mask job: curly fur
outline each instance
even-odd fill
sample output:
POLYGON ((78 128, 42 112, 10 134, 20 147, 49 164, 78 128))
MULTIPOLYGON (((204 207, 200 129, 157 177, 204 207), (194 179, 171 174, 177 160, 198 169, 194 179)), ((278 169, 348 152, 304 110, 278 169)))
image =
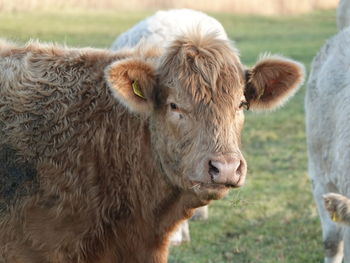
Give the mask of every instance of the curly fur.
POLYGON ((13 262, 165 262, 167 255, 167 235, 178 222, 190 215, 191 210, 184 210, 190 195, 182 194, 168 184, 157 170, 149 152, 150 145, 148 126, 146 118, 132 114, 112 96, 104 77, 104 69, 115 61, 130 57, 131 52, 115 53, 107 51, 88 49, 71 49, 35 43, 31 43, 22 48, 6 44, 0 44, 0 70, 1 74, 0 99, 0 125, 1 151, 10 146, 16 157, 16 163, 20 168, 29 163, 35 170, 39 189, 34 193, 22 195, 10 208, 2 213, 0 220, 0 261, 13 262))

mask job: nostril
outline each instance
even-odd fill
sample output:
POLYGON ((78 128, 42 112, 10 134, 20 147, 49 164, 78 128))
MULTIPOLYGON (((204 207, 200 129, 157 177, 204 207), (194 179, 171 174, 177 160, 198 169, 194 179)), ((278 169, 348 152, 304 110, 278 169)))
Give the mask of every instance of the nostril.
POLYGON ((212 161, 209 161, 209 174, 212 175, 216 175, 220 173, 220 171, 217 167, 213 165, 212 161))
POLYGON ((240 175, 242 175, 243 171, 243 167, 244 165, 242 160, 240 160, 239 164, 236 170, 236 174, 237 173, 240 175))

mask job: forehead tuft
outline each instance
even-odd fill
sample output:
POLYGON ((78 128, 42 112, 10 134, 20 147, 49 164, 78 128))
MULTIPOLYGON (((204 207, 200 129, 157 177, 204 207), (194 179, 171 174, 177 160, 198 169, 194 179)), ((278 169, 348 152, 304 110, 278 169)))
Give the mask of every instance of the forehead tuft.
POLYGON ((207 104, 211 101, 220 100, 240 96, 242 92, 243 82, 243 70, 238 55, 238 53, 228 40, 221 39, 218 34, 214 32, 204 32, 197 28, 178 37, 168 46, 159 66, 159 70, 160 80, 166 83, 174 83, 175 86, 185 90, 191 96, 195 102, 199 102, 207 104))

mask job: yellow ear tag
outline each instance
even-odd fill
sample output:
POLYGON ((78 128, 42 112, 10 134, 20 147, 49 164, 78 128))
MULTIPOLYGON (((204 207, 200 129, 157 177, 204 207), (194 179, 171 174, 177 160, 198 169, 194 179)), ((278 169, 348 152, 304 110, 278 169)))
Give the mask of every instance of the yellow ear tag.
POLYGON ((332 215, 332 221, 337 222, 338 220, 338 218, 335 212, 333 212, 332 215))
POLYGON ((138 82, 136 79, 134 82, 133 80, 132 86, 134 94, 142 98, 146 99, 143 95, 138 84, 138 82))

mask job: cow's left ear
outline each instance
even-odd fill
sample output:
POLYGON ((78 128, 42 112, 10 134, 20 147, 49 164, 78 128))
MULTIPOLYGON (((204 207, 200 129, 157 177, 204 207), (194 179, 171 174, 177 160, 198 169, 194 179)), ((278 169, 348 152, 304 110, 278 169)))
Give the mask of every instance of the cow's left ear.
POLYGON ((263 110, 266 109, 273 109, 279 106, 283 105, 283 103, 295 93, 303 82, 304 78, 304 66, 297 62, 282 57, 274 56, 265 56, 259 60, 253 68, 246 70, 246 79, 245 92, 244 92, 246 100, 249 104, 251 109, 263 110))
POLYGON ((143 114, 149 114, 152 109, 151 96, 155 83, 155 72, 153 67, 149 64, 139 59, 126 59, 112 63, 105 71, 105 74, 107 82, 113 94, 119 102, 126 106, 130 111, 143 114))

